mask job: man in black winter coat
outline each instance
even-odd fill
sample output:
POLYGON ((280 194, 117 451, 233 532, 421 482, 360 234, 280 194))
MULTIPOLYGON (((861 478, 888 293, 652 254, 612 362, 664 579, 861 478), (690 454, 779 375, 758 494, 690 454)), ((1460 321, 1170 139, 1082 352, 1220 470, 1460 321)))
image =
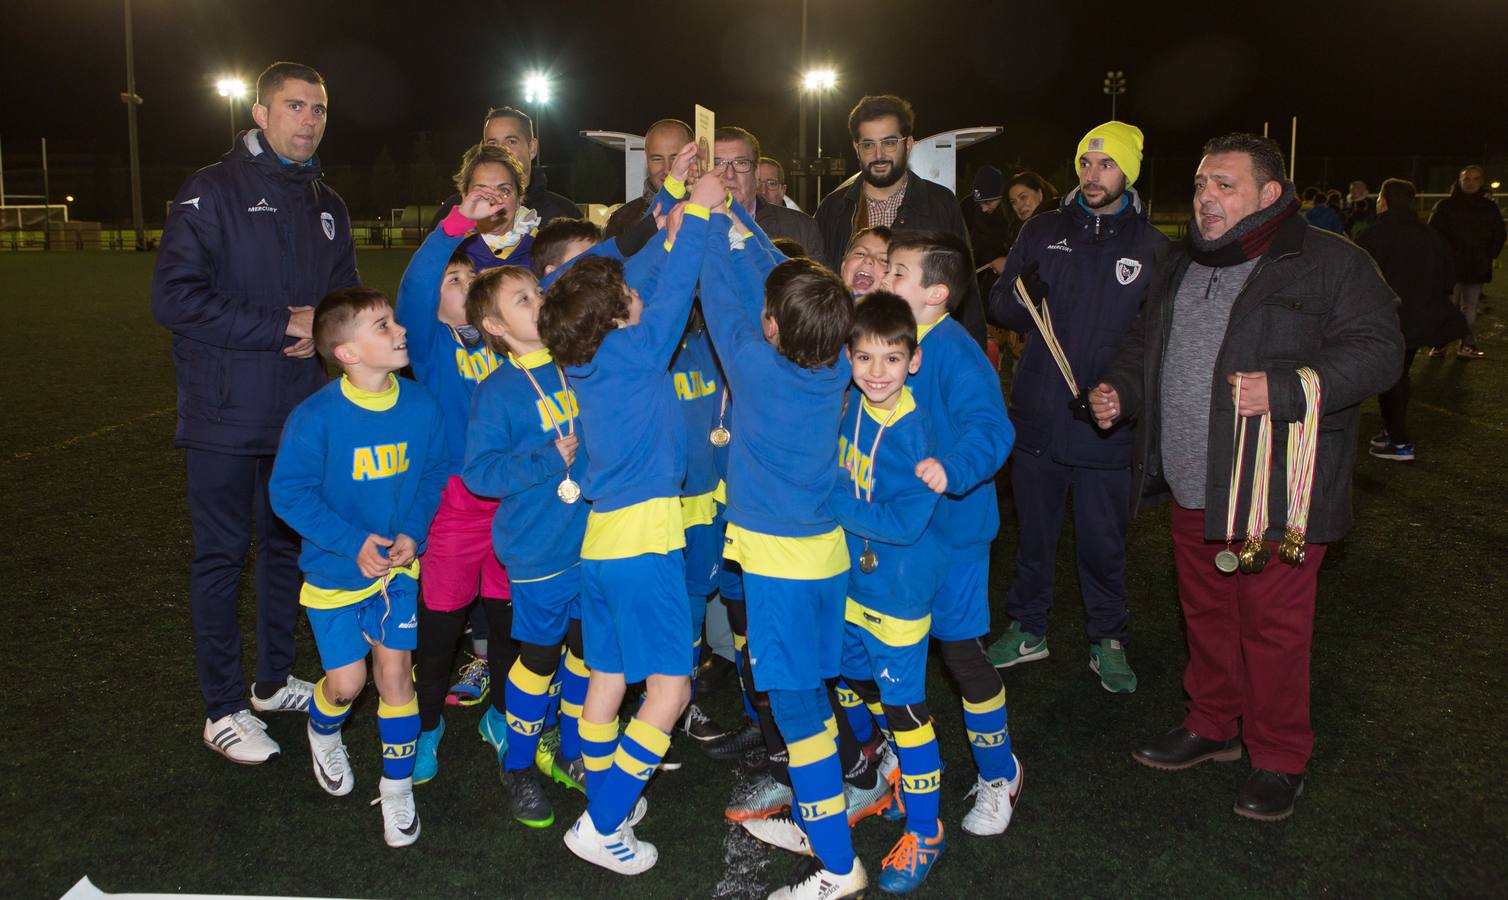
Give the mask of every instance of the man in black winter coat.
MULTIPOLYGON (((815 216, 822 237, 823 254, 817 259, 836 273, 853 235, 871 226, 884 225, 898 233, 905 230, 935 230, 952 234, 968 245, 969 234, 955 196, 947 188, 922 178, 908 169, 909 154, 913 146, 914 112, 907 101, 893 94, 863 97, 850 113, 847 122, 861 170, 821 200, 815 216)), ((977 286, 971 279, 966 293, 952 314, 983 348, 987 342, 982 299, 977 286)))
POLYGON ((1236 133, 1208 142, 1195 178, 1194 216, 1186 242, 1176 246, 1150 286, 1146 304, 1101 384, 1090 393, 1090 405, 1101 428, 1136 421, 1132 499, 1142 505, 1171 497, 1172 544, 1189 652, 1183 683, 1188 700, 1184 722, 1132 752, 1133 760, 1156 769, 1182 770, 1206 761, 1237 761, 1244 743, 1254 767, 1235 801, 1235 813, 1266 821, 1291 815, 1314 747, 1309 715, 1310 663, 1318 571, 1328 544, 1343 537, 1352 525, 1351 481, 1361 402, 1397 381, 1403 353, 1393 294, 1365 253, 1343 237, 1310 227, 1302 216, 1278 146, 1268 138, 1236 133), (1266 524, 1253 538, 1254 563, 1264 549, 1272 560, 1239 572, 1226 548, 1247 531, 1259 431, 1268 413, 1272 424, 1266 524), (1288 521, 1287 438, 1295 422, 1317 437, 1307 519, 1302 524, 1288 521), (1243 469, 1232 479, 1237 415, 1245 420, 1243 469), (1280 561, 1277 542, 1287 540, 1289 527, 1297 531, 1295 565, 1280 561), (1304 384, 1311 374, 1319 386, 1312 402, 1304 384))
POLYGON ((1371 440, 1370 454, 1376 457, 1396 461, 1412 461, 1415 457, 1414 443, 1406 424, 1406 410, 1411 388, 1409 370, 1420 347, 1442 346, 1465 335, 1465 318, 1450 300, 1456 279, 1452 251, 1440 233, 1424 224, 1415 213, 1416 191, 1411 182, 1389 178, 1381 187, 1377 203, 1378 213, 1372 224, 1355 239, 1372 256, 1389 286, 1400 298, 1398 315, 1406 346, 1401 376, 1395 385, 1378 396, 1385 428, 1371 440))
POLYGON ((284 421, 291 410, 328 381, 312 342, 313 309, 329 291, 359 284, 347 206, 322 180, 316 151, 326 127, 327 95, 321 75, 305 65, 279 61, 260 74, 252 115, 259 128, 241 133, 223 160, 192 174, 179 191, 167 219, 152 285, 153 318, 170 330, 178 390, 176 445, 185 449, 194 551, 189 585, 199 685, 207 708, 204 744, 235 762, 254 765, 276 756, 280 749, 249 709, 241 663, 237 596, 256 517, 257 656, 250 706, 259 712, 307 711, 313 685, 291 676, 301 580, 298 536, 272 512, 267 489, 284 421))
MULTIPOLYGON (((1505 226, 1501 211, 1487 193, 1484 169, 1476 164, 1462 169, 1449 196, 1438 202, 1428 223, 1443 235, 1453 251, 1456 276, 1453 298, 1465 317, 1467 329, 1456 354, 1461 358, 1478 359, 1486 355, 1475 344, 1474 325, 1484 284, 1491 281, 1493 263, 1505 245, 1505 226)), ((1442 357, 1445 348, 1437 346, 1429 355, 1442 357)))

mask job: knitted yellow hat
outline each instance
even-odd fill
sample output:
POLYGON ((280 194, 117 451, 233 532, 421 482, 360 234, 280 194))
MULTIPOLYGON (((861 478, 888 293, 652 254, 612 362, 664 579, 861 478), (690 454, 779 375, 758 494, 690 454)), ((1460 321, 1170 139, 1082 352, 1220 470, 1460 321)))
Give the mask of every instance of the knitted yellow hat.
POLYGON ((1128 186, 1134 183, 1139 175, 1144 144, 1143 133, 1136 127, 1120 121, 1111 121, 1100 125, 1089 131, 1080 141, 1075 156, 1075 163, 1087 152, 1101 152, 1111 157, 1126 176, 1128 186))

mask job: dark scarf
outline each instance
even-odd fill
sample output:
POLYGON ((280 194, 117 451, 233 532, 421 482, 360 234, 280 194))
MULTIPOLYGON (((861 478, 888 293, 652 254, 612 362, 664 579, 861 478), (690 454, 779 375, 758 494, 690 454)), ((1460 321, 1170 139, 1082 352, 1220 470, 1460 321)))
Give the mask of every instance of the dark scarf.
POLYGON ((1300 205, 1293 184, 1285 180, 1280 198, 1270 206, 1247 216, 1220 237, 1212 241, 1206 241, 1199 234, 1196 219, 1190 222, 1184 244, 1192 260, 1201 265, 1212 268, 1222 268, 1241 264, 1259 257, 1269 248, 1281 224, 1298 212, 1300 205))

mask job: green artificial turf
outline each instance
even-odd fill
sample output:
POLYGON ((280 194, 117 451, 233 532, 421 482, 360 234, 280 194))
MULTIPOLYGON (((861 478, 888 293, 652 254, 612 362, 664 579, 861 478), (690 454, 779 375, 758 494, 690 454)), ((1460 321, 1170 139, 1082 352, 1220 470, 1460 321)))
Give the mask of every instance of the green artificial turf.
MULTIPOLYGON (((638 833, 661 848, 657 868, 625 880, 574 859, 560 841, 584 802, 552 786, 558 822, 538 832, 513 823, 472 709, 449 714, 438 779, 416 791, 424 835, 413 849, 385 848, 374 793, 380 763, 371 691, 358 702, 346 735, 359 784, 347 798, 326 797, 310 775, 301 716, 270 717, 270 729, 286 754, 268 766, 236 767, 204 748, 186 593, 191 548, 181 452, 172 447, 174 389, 167 334, 150 320, 148 254, 0 254, 0 299, 11 336, 3 383, 8 414, 0 423, 3 655, 0 882, 7 897, 57 897, 84 874, 105 890, 384 897, 761 897, 790 871, 792 859, 754 844, 720 818, 737 774, 678 740, 685 769, 657 777, 647 790, 652 809, 638 833)), ((1502 549, 1507 544, 1508 344, 1502 337, 1503 288, 1489 289, 1480 362, 1418 359, 1412 419, 1420 459, 1411 465, 1377 461, 1358 448, 1355 532, 1327 555, 1320 579, 1313 659, 1315 755, 1297 814, 1285 823, 1255 824, 1230 812, 1246 763, 1204 766, 1181 774, 1152 771, 1128 759, 1134 744, 1181 721, 1184 647, 1164 509, 1132 523, 1128 577, 1134 636, 1129 652, 1141 685, 1130 697, 1107 694, 1090 673, 1069 530, 1061 543, 1050 659, 1006 672, 1012 737, 1027 776, 1021 803, 1007 836, 979 840, 957 827, 973 777, 955 693, 933 663, 929 689, 947 767, 941 797, 950 846, 922 893, 934 897, 1502 896, 1508 873, 1508 790, 1495 768, 1504 755, 1508 581, 1502 549)), ((1002 626, 1018 523, 1008 514, 994 553, 992 589, 997 629, 1002 626)), ((876 818, 857 827, 854 841, 872 875, 899 831, 876 818)), ((359 260, 367 283, 393 291, 408 253, 368 251, 359 260)), ((301 623, 297 675, 317 677, 315 648, 301 623)), ((707 701, 717 719, 732 721, 737 702, 727 689, 707 701)), ((248 662, 253 631, 249 573, 241 607, 248 662)), ((1363 441, 1380 424, 1374 401, 1363 408, 1363 441)))

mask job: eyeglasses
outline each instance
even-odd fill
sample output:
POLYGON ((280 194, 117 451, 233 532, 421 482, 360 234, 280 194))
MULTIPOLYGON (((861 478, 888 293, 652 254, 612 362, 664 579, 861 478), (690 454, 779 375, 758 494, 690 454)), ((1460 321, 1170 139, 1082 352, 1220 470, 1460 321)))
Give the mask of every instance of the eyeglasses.
POLYGON ((762 188, 768 189, 783 186, 783 182, 777 179, 766 179, 757 181, 757 185, 762 188))
POLYGON ((865 139, 857 142, 857 146, 861 155, 873 155, 878 148, 882 148, 887 154, 893 152, 900 146, 904 139, 900 137, 888 137, 878 141, 865 139))
POLYGON ((734 172, 741 174, 746 174, 754 170, 755 165, 755 161, 751 159, 742 157, 738 158, 728 159, 714 158, 712 161, 712 169, 715 171, 731 166, 734 172))

